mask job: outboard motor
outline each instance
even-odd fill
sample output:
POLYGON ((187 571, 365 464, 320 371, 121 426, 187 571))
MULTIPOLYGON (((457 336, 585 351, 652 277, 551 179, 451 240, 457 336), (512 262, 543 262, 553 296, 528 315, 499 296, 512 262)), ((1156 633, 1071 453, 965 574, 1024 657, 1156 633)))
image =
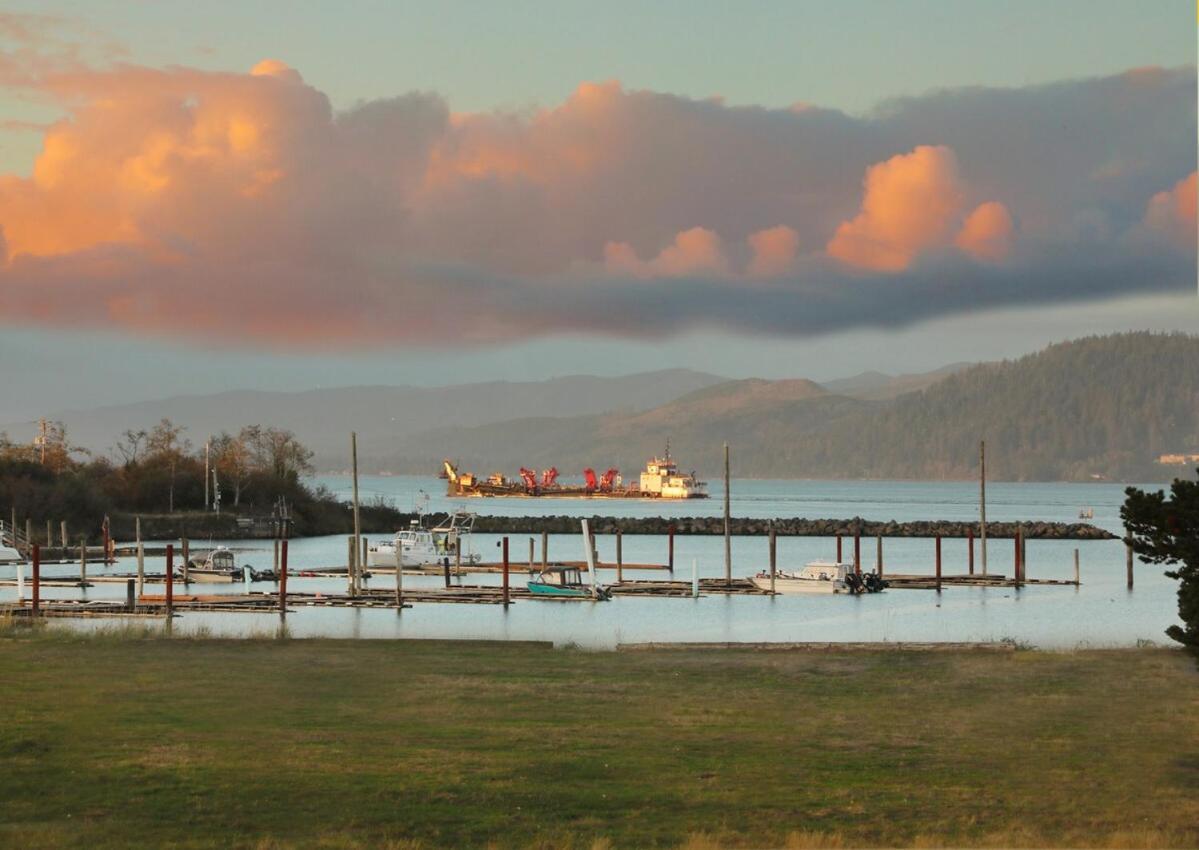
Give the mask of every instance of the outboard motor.
POLYGON ((862 577, 852 571, 846 575, 845 581, 847 586, 851 593, 856 594, 862 593, 864 589, 864 583, 862 577))
POLYGON ((867 592, 874 593, 880 592, 886 588, 887 584, 876 572, 869 572, 864 577, 865 584, 867 592))

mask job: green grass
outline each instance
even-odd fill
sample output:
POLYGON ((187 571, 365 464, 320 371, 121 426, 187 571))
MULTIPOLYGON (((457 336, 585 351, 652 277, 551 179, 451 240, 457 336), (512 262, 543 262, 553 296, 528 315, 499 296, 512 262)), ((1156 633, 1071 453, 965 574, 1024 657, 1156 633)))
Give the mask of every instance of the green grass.
POLYGON ((867 652, 846 653, 722 652, 593 653, 518 645, 429 642, 152 639, 153 630, 84 639, 9 626, 0 639, 0 845, 19 847, 439 847, 994 846, 1199 846, 1199 674, 1192 658, 1167 650, 1071 653, 867 652))

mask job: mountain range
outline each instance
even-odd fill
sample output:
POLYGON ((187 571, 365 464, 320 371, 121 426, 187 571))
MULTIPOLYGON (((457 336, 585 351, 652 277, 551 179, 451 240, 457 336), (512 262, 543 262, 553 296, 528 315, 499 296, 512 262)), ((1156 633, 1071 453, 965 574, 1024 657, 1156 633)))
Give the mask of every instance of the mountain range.
MULTIPOLYGON (((187 427, 191 440, 254 423, 289 428, 314 450, 318 467, 340 469, 348 465, 348 431, 357 430, 361 470, 432 473, 446 456, 477 473, 557 466, 565 476, 577 476, 585 466, 634 473, 669 441, 680 464, 710 478, 721 469, 723 442, 731 444, 736 475, 752 477, 964 479, 977 473, 978 440, 987 439, 989 474, 999 480, 1159 480, 1179 471, 1156 463, 1159 454, 1199 451, 1199 337, 1180 334, 1130 333, 1064 342, 1016 360, 972 365, 956 363, 928 373, 895 376, 874 372, 820 384, 807 380, 728 379, 690 370, 668 370, 615 378, 573 376, 538 382, 495 382, 446 387, 356 387, 293 393, 246 391, 176 398, 50 415, 66 424, 73 442, 104 453, 126 428, 148 428, 165 416, 187 427)), ((32 436, 35 423, 17 423, 1 428, 16 440, 32 436)))

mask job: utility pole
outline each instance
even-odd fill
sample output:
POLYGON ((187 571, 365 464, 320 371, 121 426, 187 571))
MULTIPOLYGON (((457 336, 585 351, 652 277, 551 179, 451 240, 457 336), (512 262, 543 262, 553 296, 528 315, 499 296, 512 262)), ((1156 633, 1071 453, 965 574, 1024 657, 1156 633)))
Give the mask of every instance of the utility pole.
POLYGON ((985 441, 980 441, 980 539, 982 575, 987 575, 987 532, 986 509, 986 476, 985 441))
POLYGON ((358 470, 356 436, 356 432, 352 432, 351 439, 353 490, 353 511, 354 545, 355 558, 350 565, 355 574, 352 579, 351 585, 352 589, 352 595, 357 596, 360 590, 361 568, 356 562, 358 554, 361 550, 361 533, 359 503, 358 470))

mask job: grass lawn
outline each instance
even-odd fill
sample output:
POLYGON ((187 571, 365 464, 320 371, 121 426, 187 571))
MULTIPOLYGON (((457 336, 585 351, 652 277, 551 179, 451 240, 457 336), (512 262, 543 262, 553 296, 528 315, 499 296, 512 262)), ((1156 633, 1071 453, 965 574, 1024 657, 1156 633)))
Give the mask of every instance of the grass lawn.
POLYGON ((0 847, 481 847, 1046 846, 1199 846, 1199 676, 1194 659, 1169 650, 1060 653, 670 651, 615 654, 479 643, 291 640, 220 641, 118 636, 79 638, 9 626, 0 637, 0 847))

